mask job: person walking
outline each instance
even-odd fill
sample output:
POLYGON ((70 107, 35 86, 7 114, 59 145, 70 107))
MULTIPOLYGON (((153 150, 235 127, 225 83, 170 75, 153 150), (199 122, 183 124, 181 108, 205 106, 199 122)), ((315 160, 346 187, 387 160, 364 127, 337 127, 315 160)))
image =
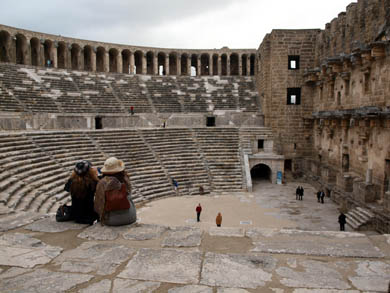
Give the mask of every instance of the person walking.
POLYGON ((172 177, 172 183, 174 187, 174 188, 176 192, 178 188, 178 182, 174 179, 172 177))
POLYGON ((300 187, 299 185, 296 189, 296 200, 299 200, 300 187))
POLYGON ((217 227, 221 227, 222 220, 222 216, 220 212, 219 212, 216 218, 216 223, 217 227))
POLYGON ((202 209, 200 202, 196 208, 197 218, 197 222, 200 222, 200 216, 202 209))
POLYGON ((320 203, 321 197, 321 192, 320 189, 317 193, 317 197, 318 203, 320 203))
POLYGON ((345 231, 346 218, 347 218, 345 214, 342 212, 341 212, 338 218, 338 221, 340 225, 340 231, 345 231))

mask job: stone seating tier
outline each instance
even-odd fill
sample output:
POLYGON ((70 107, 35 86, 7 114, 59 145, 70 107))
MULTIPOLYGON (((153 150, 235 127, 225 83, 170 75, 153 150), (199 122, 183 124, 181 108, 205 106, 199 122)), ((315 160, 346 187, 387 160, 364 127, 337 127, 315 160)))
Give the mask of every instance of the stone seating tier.
MULTIPOLYGON (((119 130, 31 132, 6 133, 0 134, 0 201, 10 207, 19 210, 28 210, 40 212, 55 212, 59 205, 70 201, 69 195, 63 191, 63 187, 77 161, 83 159, 90 160, 94 166, 102 166, 107 157, 116 156, 124 161, 132 184, 132 195, 135 203, 160 197, 199 194, 199 186, 203 187, 205 193, 227 191, 238 191, 244 189, 240 153, 241 130, 235 128, 189 129, 147 129, 137 130, 133 129, 119 130), (177 193, 172 183, 172 178, 178 181, 179 187, 177 193)), ((266 134, 269 129, 261 128, 257 132, 266 134)))
POLYGON ((179 76, 136 76, 106 73, 102 74, 54 69, 38 69, 33 67, 4 63, 0 63, 0 111, 17 112, 50 113, 119 113, 126 114, 130 112, 130 107, 133 106, 135 113, 179 113, 186 112, 202 113, 217 110, 230 110, 248 112, 259 112, 258 97, 253 77, 235 76, 208 76, 201 77, 179 76))

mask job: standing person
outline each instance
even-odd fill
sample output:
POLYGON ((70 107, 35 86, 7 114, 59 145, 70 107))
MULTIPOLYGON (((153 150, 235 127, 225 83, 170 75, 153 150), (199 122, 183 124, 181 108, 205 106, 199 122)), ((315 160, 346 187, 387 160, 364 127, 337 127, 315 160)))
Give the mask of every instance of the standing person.
POLYGON ((338 218, 338 221, 340 225, 340 231, 345 231, 346 218, 347 218, 345 214, 342 212, 341 212, 338 218))
POLYGON ((299 185, 296 189, 296 200, 299 200, 300 187, 299 185))
POLYGON ((72 205, 70 211, 70 218, 74 220, 78 223, 87 224, 92 224, 98 217, 94 210, 94 196, 97 185, 99 181, 96 169, 92 168, 92 165, 87 161, 83 160, 76 163, 72 173, 65 186, 64 190, 70 192, 72 201, 72 205))
POLYGON ((101 170, 103 177, 99 182, 96 188, 95 201, 94 206, 96 211, 99 215, 100 221, 102 225, 117 226, 130 224, 136 222, 136 211, 135 206, 131 198, 131 186, 129 178, 125 170, 125 166, 123 162, 114 157, 110 157, 105 161, 104 166, 101 170))
POLYGON ((317 197, 318 203, 320 203, 321 197, 321 192, 320 189, 317 193, 317 197))
POLYGON ((219 212, 216 218, 216 223, 217 227, 221 227, 222 220, 222 216, 220 212, 219 212))
POLYGON ((304 190, 302 186, 300 186, 299 199, 299 200, 303 200, 304 192, 304 190))
POLYGON ((197 218, 197 222, 200 222, 200 216, 202 209, 202 208, 200 204, 200 202, 196 208, 197 218))
POLYGON ((324 199, 325 195, 324 191, 321 191, 321 196, 320 194, 321 202, 323 205, 324 203, 324 199))
POLYGON ((174 187, 174 188, 176 192, 178 188, 178 182, 174 179, 172 177, 172 183, 174 187))

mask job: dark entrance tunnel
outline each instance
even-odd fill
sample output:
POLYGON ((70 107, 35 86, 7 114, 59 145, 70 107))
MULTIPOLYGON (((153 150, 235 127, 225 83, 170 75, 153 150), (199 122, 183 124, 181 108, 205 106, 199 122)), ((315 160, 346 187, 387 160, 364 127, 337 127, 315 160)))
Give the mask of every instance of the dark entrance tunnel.
POLYGON ((266 180, 267 181, 271 181, 271 170, 267 165, 263 164, 258 164, 251 169, 251 175, 252 181, 262 181, 266 180))

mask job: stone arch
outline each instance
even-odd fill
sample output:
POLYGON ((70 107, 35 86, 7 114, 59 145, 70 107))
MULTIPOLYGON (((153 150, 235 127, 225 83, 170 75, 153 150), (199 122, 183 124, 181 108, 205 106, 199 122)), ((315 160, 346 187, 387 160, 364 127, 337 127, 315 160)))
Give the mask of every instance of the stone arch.
POLYGON ((166 56, 165 53, 161 52, 159 52, 157 57, 158 61, 158 75, 164 75, 166 74, 165 61, 166 56))
POLYGON ((30 39, 31 58, 31 65, 36 66, 40 65, 40 41, 39 39, 34 37, 35 38, 30 39))
POLYGON ((227 74, 227 56, 226 54, 222 54, 221 57, 221 72, 220 74, 224 76, 228 75, 227 74))
POLYGON ((109 51, 109 72, 112 72, 117 73, 118 71, 118 61, 117 63, 119 52, 118 54, 118 50, 114 48, 111 48, 109 51))
POLYGON ((257 164, 251 168, 251 175, 252 181, 266 180, 271 182, 272 180, 272 170, 267 164, 261 163, 259 164, 257 164))
POLYGON ((100 46, 100 47, 97 48, 96 55, 96 71, 99 72, 105 72, 105 58, 106 50, 105 48, 100 46))
POLYGON ((197 64, 198 56, 196 54, 192 54, 191 57, 191 75, 196 75, 194 76, 198 75, 198 71, 197 64))
POLYGON ((65 43, 65 42, 62 41, 58 43, 57 54, 57 66, 58 68, 65 69, 66 67, 66 59, 67 47, 65 43))
POLYGON ((248 55, 244 54, 241 56, 242 70, 242 75, 245 76, 247 75, 247 56, 248 55))
POLYGON ((230 75, 234 75, 235 76, 239 75, 239 58, 237 53, 232 53, 230 56, 230 75))
POLYGON ((154 74, 154 53, 152 51, 148 51, 146 54, 146 60, 147 70, 147 74, 152 75, 154 74))
POLYGON ((130 67, 130 59, 131 53, 128 49, 124 49, 121 54, 122 58, 122 72, 125 73, 129 74, 131 72, 130 67))
POLYGON ((18 34, 14 37, 16 37, 16 64, 26 64, 27 54, 27 41, 25 36, 21 34, 18 34))
POLYGON ((169 74, 172 75, 177 75, 177 53, 173 52, 169 54, 169 74))
POLYGON ((0 62, 10 62, 10 50, 11 38, 10 34, 6 31, 0 31, 0 62))
POLYGON ((84 70, 88 71, 92 71, 93 69, 93 49, 90 45, 86 45, 84 48, 84 70))
POLYGON ((144 55, 142 51, 139 50, 134 53, 134 60, 135 70, 135 74, 142 74, 143 59, 143 55, 144 55))
POLYGON ((256 57, 255 59, 255 54, 251 54, 250 57, 250 74, 251 76, 255 75, 255 63, 256 57))
POLYGON ((188 70, 188 55, 185 53, 184 52, 181 56, 181 75, 188 75, 187 68, 188 70))
MULTIPOLYGON (((51 40, 45 40, 44 44, 44 64, 46 65, 48 60, 53 61, 52 55, 53 43, 51 40)), ((51 65, 53 65, 52 62, 51 65)))
POLYGON ((210 75, 210 66, 209 62, 210 58, 209 59, 209 54, 205 53, 201 55, 201 75, 210 75))
POLYGON ((212 61, 213 59, 212 63, 213 61, 213 71, 212 75, 216 75, 220 74, 218 72, 218 54, 213 54, 212 61))
POLYGON ((74 43, 74 44, 71 45, 71 66, 72 70, 78 70, 79 68, 80 61, 80 57, 81 49, 79 45, 74 43))

